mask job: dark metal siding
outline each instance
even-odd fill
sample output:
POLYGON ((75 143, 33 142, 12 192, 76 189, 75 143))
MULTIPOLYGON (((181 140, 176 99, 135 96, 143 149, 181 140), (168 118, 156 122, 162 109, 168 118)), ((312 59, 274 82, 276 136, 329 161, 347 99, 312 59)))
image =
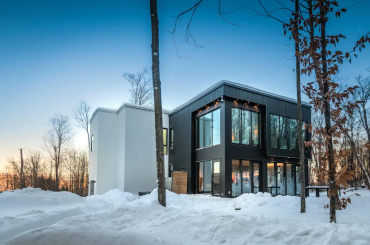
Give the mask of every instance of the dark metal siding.
MULTIPOLYGON (((295 103, 247 91, 233 87, 225 85, 219 87, 181 109, 170 115, 169 120, 170 128, 174 127, 174 148, 169 151, 169 163, 173 164, 174 170, 181 170, 181 168, 188 172, 188 193, 196 193, 196 173, 195 162, 199 161, 221 159, 221 192, 223 196, 232 197, 229 193, 232 183, 231 176, 231 160, 236 159, 255 160, 261 163, 261 169, 262 173, 267 173, 267 162, 299 163, 299 156, 298 151, 282 150, 270 148, 270 114, 274 114, 294 118, 296 118, 297 110, 297 106, 295 103), (252 109, 261 112, 261 147, 255 147, 236 144, 231 144, 231 109, 234 105, 234 99, 238 99, 252 102, 259 104, 257 109, 252 109), (196 143, 195 120, 198 110, 220 98, 224 95, 224 102, 219 104, 221 108, 221 145, 195 150, 196 143)), ((302 112, 303 120, 311 124, 311 108, 302 105, 302 112)), ((266 191, 265 183, 267 183, 267 178, 266 174, 262 174, 261 190, 266 191)), ((306 152, 306 158, 311 158, 309 152, 306 152)), ((209 110, 213 110, 212 106, 209 110)))
MULTIPOLYGON (((169 152, 169 160, 170 164, 173 164, 173 169, 178 172, 182 168, 188 172, 188 193, 194 193, 196 188, 195 183, 196 172, 195 168, 196 154, 192 154, 195 150, 195 112, 202 107, 214 101, 222 96, 223 92, 223 87, 219 87, 213 91, 177 112, 171 115, 169 122, 170 128, 174 127, 174 147, 169 152)), ((207 154, 205 153, 197 153, 200 154, 207 154)), ((214 147, 212 147, 207 150, 209 150, 214 147)), ((217 159, 216 157, 211 159, 217 159)))

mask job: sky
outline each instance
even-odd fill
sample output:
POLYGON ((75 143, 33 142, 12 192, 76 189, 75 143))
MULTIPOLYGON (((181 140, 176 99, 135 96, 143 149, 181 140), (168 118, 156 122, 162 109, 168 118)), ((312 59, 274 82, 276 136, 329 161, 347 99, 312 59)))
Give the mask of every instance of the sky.
MULTIPOLYGON (((121 76, 125 72, 134 73, 145 67, 151 68, 151 33, 149 0, 88 0, 0 0, 0 171, 3 171, 9 157, 19 158, 19 147, 28 150, 43 150, 43 135, 50 129, 49 118, 56 114, 70 115, 73 126, 77 126, 72 117, 72 110, 81 99, 87 100, 94 111, 98 106, 116 109, 125 102, 129 101, 129 83, 121 76)), ((175 15, 195 4, 196 0, 158 0, 160 51, 160 74, 162 85, 162 103, 164 109, 172 109, 180 105, 207 88, 221 80, 230 80, 289 97, 296 98, 296 92, 293 54, 288 37, 281 35, 282 25, 275 20, 255 15, 248 7, 260 10, 257 0, 222 1, 222 9, 227 10, 235 6, 245 6, 226 16, 230 21, 241 25, 230 25, 218 17, 217 10, 218 6, 216 0, 204 0, 193 17, 191 27, 192 33, 197 43, 205 47, 198 48, 192 43, 184 42, 185 27, 190 17, 184 17, 176 32, 174 40, 178 47, 177 51, 170 31, 174 28, 175 15)), ((343 50, 351 50, 356 40, 370 31, 370 19, 368 15, 370 1, 366 0, 349 9, 340 19, 332 18, 328 25, 328 34, 342 33, 348 37, 337 48, 343 50)), ((370 49, 366 49, 350 64, 346 62, 340 66, 340 75, 348 78, 351 83, 358 74, 366 74, 365 68, 370 67, 370 49)), ((80 147, 86 144, 86 138, 82 129, 74 127, 76 146, 80 147)), ((277 8, 273 1, 263 0, 267 9, 277 8)), ((340 7, 350 7, 355 1, 339 1, 340 7)), ((303 77, 303 83, 309 82, 311 78, 303 77)))

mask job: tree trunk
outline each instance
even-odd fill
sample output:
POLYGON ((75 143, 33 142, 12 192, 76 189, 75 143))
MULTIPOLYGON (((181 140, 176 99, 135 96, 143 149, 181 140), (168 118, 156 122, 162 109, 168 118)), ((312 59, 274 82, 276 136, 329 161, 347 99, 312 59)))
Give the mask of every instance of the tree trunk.
POLYGON ((328 157, 329 169, 329 179, 330 191, 329 189, 330 197, 330 223, 336 223, 336 202, 338 199, 338 191, 337 193, 335 174, 336 176, 336 169, 334 161, 334 155, 332 138, 331 127, 331 116, 330 101, 326 97, 327 92, 328 94, 329 88, 327 79, 328 77, 327 65, 326 54, 326 12, 325 14, 323 0, 320 5, 320 13, 321 35, 321 43, 322 47, 321 51, 323 75, 322 79, 323 83, 323 98, 325 123, 326 135, 327 133, 326 142, 329 153, 328 157))
POLYGON ((21 147, 20 149, 21 165, 20 172, 19 187, 19 189, 22 189, 24 187, 23 182, 23 169, 24 165, 23 158, 23 151, 21 147))
POLYGON ((157 174, 158 194, 158 200, 161 205, 165 207, 166 205, 166 192, 165 185, 164 162, 163 133, 162 111, 161 96, 161 87, 159 67, 159 32, 158 25, 157 4, 157 0, 150 0, 151 25, 152 29, 152 43, 151 47, 152 51, 152 74, 154 97, 155 126, 156 146, 157 174))
POLYGON ((296 67, 296 75, 297 97, 297 106, 298 128, 298 141, 299 145, 300 165, 300 169, 299 178, 301 182, 301 213, 306 213, 305 192, 305 180, 304 147, 304 143, 302 127, 302 116, 301 97, 301 93, 300 72, 299 39, 298 27, 299 5, 299 0, 295 0, 295 20, 294 18, 295 25, 295 30, 294 35, 295 45, 296 67))

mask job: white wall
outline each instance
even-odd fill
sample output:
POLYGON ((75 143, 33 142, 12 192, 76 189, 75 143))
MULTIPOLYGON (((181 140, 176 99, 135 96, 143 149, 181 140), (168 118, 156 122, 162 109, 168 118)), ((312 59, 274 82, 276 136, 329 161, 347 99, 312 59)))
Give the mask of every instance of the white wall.
MULTIPOLYGON (((119 110, 98 109, 93 115, 91 123, 91 134, 94 135, 94 147, 93 152, 90 152, 90 162, 89 166, 90 172, 90 180, 96 180, 95 189, 95 194, 102 194, 113 189, 118 188, 124 191, 136 194, 141 191, 152 191, 156 186, 157 173, 156 168, 155 134, 154 111, 147 107, 142 107, 128 104, 124 104, 119 110)), ((163 120, 163 127, 168 129, 169 121, 168 113, 162 114, 163 120)), ((168 177, 168 155, 164 155, 165 169, 165 177, 168 177)))
POLYGON ((117 163, 118 133, 118 117, 116 113, 108 112, 102 112, 97 115, 99 117, 98 122, 98 137, 94 136, 94 142, 96 137, 97 141, 94 148, 98 150, 97 165, 96 183, 95 194, 103 194, 108 191, 117 188, 117 163))

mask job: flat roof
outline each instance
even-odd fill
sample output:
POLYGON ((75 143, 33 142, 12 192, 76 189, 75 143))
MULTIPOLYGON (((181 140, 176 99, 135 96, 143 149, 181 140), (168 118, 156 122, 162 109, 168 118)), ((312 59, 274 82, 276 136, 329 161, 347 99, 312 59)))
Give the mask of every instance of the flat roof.
MULTIPOLYGON (((128 103, 124 103, 117 109, 113 109, 101 107, 98 107, 93 113, 91 117, 90 122, 92 121, 98 112, 114 113, 117 114, 124 108, 130 108, 154 112, 154 107, 149 106, 139 105, 128 103)), ((163 109, 162 108, 162 113, 165 114, 169 114, 170 112, 169 110, 163 109)))
MULTIPOLYGON (((170 115, 175 113, 181 110, 192 103, 208 94, 222 86, 226 85, 232 87, 240 89, 258 94, 269 97, 289 102, 297 104, 297 100, 287 97, 276 94, 258 89, 247 85, 233 82, 227 80, 223 80, 213 85, 207 89, 203 91, 188 101, 181 105, 170 111, 170 115)), ((311 108, 310 104, 302 101, 302 106, 308 107, 311 108)))
MULTIPOLYGON (((297 104, 297 100, 269 92, 265 91, 243 84, 233 82, 226 80, 222 80, 203 91, 188 101, 170 111, 171 110, 162 109, 162 113, 171 115, 181 110, 192 103, 208 94, 222 86, 226 85, 232 87, 247 91, 265 96, 285 101, 297 104)), ((95 116, 99 111, 103 112, 112 113, 119 113, 120 110, 126 107, 131 108, 149 111, 154 111, 154 107, 139 105, 128 103, 124 103, 117 109, 111 109, 107 108, 99 107, 93 112, 90 122, 92 121, 95 116)), ((302 106, 311 108, 311 105, 309 103, 302 101, 302 106)))

